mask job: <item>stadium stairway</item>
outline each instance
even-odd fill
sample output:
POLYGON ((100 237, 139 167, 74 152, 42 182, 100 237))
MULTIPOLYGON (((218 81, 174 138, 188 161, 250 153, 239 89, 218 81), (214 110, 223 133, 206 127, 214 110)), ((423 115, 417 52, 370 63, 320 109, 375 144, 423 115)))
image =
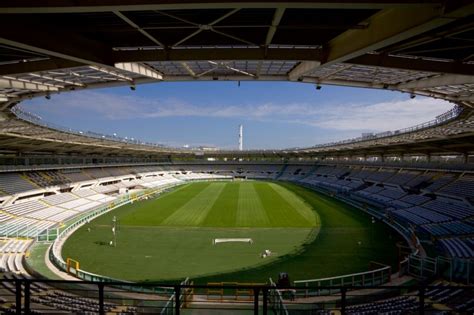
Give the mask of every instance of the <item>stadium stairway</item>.
POLYGON ((314 174, 315 174, 317 167, 315 166, 313 167, 304 175, 300 178, 297 180, 301 181, 313 175, 314 174))
POLYGON ((288 164, 284 164, 282 168, 278 173, 275 178, 277 180, 284 174, 289 165, 288 164))

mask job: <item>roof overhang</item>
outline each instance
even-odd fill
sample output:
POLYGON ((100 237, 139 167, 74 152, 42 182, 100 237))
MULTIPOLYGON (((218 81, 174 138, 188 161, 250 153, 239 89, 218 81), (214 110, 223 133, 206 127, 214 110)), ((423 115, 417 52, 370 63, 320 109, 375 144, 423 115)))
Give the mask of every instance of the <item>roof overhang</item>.
POLYGON ((325 84, 390 90, 438 98, 453 102, 469 111, 474 105, 474 47, 472 43, 474 4, 470 1, 413 0, 331 1, 196 1, 102 0, 50 1, 42 3, 31 0, 5 0, 0 3, 0 110, 6 110, 25 99, 86 89, 136 85, 146 83, 173 81, 288 81, 319 85, 325 84))

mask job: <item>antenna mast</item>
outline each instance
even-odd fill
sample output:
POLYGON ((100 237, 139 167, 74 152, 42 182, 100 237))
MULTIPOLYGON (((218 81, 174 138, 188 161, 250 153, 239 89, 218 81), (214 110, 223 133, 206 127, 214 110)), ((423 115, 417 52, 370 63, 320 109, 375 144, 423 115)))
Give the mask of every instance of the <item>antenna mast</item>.
POLYGON ((243 149, 243 126, 241 123, 239 126, 239 151, 242 151, 243 149))

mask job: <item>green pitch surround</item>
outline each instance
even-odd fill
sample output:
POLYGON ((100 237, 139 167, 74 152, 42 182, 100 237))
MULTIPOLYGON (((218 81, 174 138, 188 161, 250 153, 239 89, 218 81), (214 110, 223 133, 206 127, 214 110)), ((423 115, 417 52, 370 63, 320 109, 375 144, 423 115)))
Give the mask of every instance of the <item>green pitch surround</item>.
POLYGON ((69 257, 79 261, 83 270, 119 279, 134 281, 176 281, 189 276, 199 282, 216 281, 262 282, 282 271, 289 272, 293 280, 330 276, 367 270, 369 262, 374 261, 396 265, 396 249, 394 245, 398 238, 382 224, 371 224, 370 219, 358 210, 325 196, 296 185, 285 183, 254 181, 225 182, 198 182, 185 184, 152 200, 137 202, 120 208, 102 216, 76 231, 66 242, 63 248, 63 258, 69 257), (251 238, 254 243, 227 243, 213 244, 214 238, 251 238), (111 247, 109 243, 113 237, 111 229, 113 216, 118 218, 117 247, 111 247), (268 248, 273 254, 263 259, 260 254, 268 248))

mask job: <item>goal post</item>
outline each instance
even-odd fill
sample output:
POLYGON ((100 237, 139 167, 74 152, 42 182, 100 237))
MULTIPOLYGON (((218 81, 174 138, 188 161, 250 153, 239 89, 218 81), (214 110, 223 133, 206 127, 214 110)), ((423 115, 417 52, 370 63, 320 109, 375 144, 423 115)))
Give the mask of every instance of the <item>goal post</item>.
POLYGON ((242 242, 250 244, 253 244, 253 240, 250 238, 216 238, 212 240, 212 244, 215 245, 220 243, 237 242, 242 242))
POLYGON ((80 266, 79 261, 75 260, 71 258, 67 258, 66 261, 66 271, 68 274, 72 274, 77 275, 78 271, 80 268, 80 266), (73 272, 71 272, 71 267, 73 270, 73 272))

